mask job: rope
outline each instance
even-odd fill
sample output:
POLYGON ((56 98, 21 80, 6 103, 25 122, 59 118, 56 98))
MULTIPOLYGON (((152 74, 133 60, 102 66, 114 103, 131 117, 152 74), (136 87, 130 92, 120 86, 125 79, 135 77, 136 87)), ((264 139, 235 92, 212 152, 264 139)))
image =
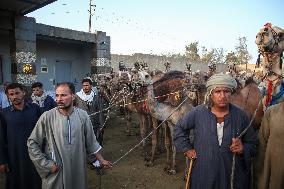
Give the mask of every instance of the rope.
MULTIPOLYGON (((110 104, 112 105, 104 109, 93 113, 88 116, 93 116, 99 113, 106 111, 115 106, 123 107, 134 104, 138 104, 143 102, 143 103, 148 100, 147 98, 142 100, 138 100, 138 101, 127 103, 123 103, 123 105, 119 105, 117 104, 125 100, 125 98, 131 94, 131 93, 129 94, 121 100, 119 101, 115 104, 110 104)), ((163 95, 155 97, 155 99, 161 98, 167 96, 172 95, 174 94, 179 96, 179 92, 184 91, 182 90, 178 90, 180 91, 173 92, 163 95)), ((176 95, 175 97, 177 97, 176 95)))
MULTIPOLYGON (((247 131, 251 126, 253 121, 255 118, 256 114, 258 111, 263 98, 263 97, 259 100, 258 105, 253 115, 252 119, 251 119, 249 124, 240 134, 237 138, 239 139, 243 137, 247 131)), ((234 183, 235 163, 236 155, 234 152, 232 163, 232 169, 230 181, 230 189, 234 189, 234 183)))
MULTIPOLYGON (((115 161, 112 164, 114 165, 119 162, 119 161, 125 157, 131 152, 143 143, 147 138, 153 134, 154 128, 150 133, 137 144, 123 155, 115 161)), ((156 131, 172 114, 189 98, 187 97, 179 104, 180 105, 176 107, 169 115, 170 116, 166 116, 168 117, 162 121, 155 129, 156 131)))

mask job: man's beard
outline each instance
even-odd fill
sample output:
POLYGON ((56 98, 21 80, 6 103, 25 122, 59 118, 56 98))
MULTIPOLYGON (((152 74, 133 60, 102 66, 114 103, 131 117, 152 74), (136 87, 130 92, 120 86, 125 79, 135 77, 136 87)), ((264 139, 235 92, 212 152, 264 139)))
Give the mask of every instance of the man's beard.
POLYGON ((72 104, 73 103, 68 104, 68 105, 61 103, 57 103, 57 106, 59 109, 68 110, 71 108, 72 104))
POLYGON ((12 102, 13 105, 18 105, 22 103, 23 101, 23 99, 14 99, 12 102))

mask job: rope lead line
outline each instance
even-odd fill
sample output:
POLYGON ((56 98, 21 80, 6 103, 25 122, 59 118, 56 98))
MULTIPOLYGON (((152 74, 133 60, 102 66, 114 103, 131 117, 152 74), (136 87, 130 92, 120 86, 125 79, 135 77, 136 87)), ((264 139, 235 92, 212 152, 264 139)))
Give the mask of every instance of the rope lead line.
MULTIPOLYGON (((119 162, 119 161, 125 157, 131 152, 139 146, 140 146, 140 144, 144 142, 147 138, 153 134, 153 132, 154 128, 150 133, 137 144, 127 152, 115 161, 112 164, 114 165, 119 162)), ((179 105, 180 106, 178 106, 170 113, 168 117, 161 122, 155 129, 157 130, 172 114, 188 99, 188 95, 179 105)))

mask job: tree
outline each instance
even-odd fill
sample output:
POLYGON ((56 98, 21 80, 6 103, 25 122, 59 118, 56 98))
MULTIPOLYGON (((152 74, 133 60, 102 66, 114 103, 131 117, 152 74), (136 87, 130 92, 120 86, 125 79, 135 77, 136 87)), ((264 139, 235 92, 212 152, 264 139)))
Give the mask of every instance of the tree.
POLYGON ((238 64, 238 59, 236 55, 236 53, 231 51, 231 52, 226 55, 226 58, 225 63, 228 64, 238 64))
POLYGON ((201 61, 204 62, 214 64, 224 63, 224 49, 222 48, 213 48, 209 51, 204 47, 202 47, 202 54, 201 61))
POLYGON ((247 49, 247 43, 246 45, 247 40, 246 37, 239 37, 238 42, 238 43, 235 47, 236 52, 235 53, 235 54, 237 58, 238 59, 237 64, 247 64, 250 59, 252 58, 247 49))
POLYGON ((195 61, 199 61, 200 59, 200 57, 198 51, 199 51, 198 48, 198 43, 197 41, 192 43, 191 43, 185 47, 186 51, 185 53, 187 58, 188 58, 190 62, 195 61))

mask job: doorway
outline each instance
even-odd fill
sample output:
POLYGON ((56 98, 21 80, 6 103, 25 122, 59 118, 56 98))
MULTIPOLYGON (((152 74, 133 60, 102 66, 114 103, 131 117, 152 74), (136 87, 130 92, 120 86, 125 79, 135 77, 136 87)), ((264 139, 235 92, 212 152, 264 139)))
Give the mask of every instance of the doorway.
POLYGON ((55 83, 67 82, 71 82, 71 69, 72 61, 68 60, 56 60, 55 62, 55 66, 54 73, 55 83))

